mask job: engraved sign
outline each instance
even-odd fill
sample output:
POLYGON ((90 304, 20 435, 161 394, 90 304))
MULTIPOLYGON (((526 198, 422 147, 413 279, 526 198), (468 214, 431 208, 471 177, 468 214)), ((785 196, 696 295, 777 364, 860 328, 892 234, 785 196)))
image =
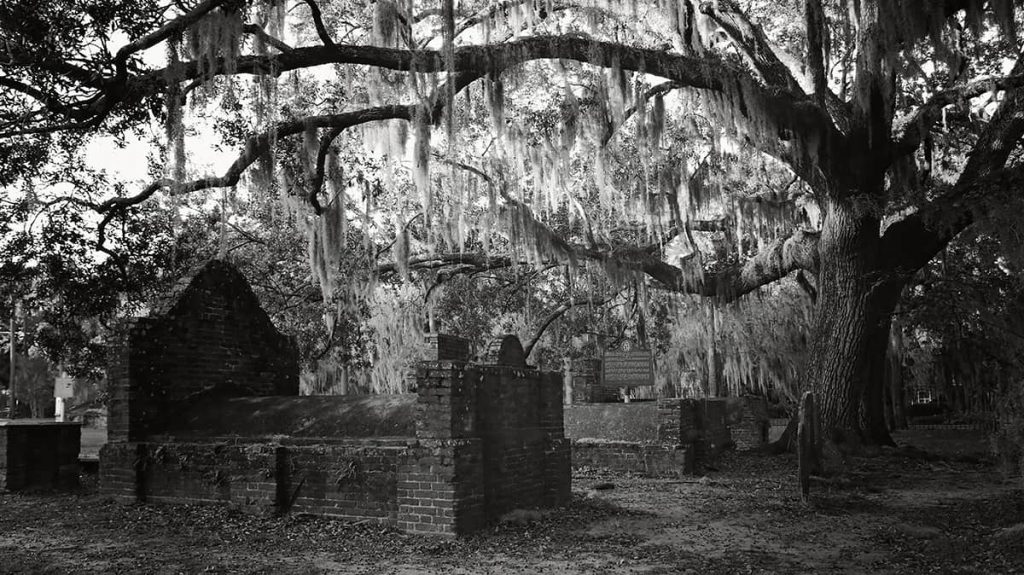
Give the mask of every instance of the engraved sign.
POLYGON ((606 352, 604 356, 603 367, 603 385, 607 387, 629 387, 654 385, 653 368, 653 359, 650 349, 638 349, 628 351, 606 352))

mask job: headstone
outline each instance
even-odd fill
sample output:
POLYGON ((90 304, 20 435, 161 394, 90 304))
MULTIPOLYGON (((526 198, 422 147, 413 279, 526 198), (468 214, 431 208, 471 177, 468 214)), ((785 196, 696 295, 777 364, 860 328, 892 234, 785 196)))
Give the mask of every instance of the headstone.
POLYGON ((797 437, 797 443, 799 478, 802 498, 806 501, 809 495, 810 479, 811 475, 819 472, 819 463, 817 442, 821 439, 818 436, 817 412, 813 393, 808 391, 803 394, 800 404, 797 437))
POLYGON ((480 359, 482 364, 489 365, 497 365, 521 367, 527 367, 525 353, 522 345, 518 337, 514 335, 505 335, 489 341, 480 359))

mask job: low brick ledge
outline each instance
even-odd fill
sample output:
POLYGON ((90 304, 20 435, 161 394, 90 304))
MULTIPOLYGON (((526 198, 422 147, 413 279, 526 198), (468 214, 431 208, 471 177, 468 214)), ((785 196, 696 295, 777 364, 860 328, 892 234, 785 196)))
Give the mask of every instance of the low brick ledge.
POLYGON ((144 440, 130 443, 169 444, 214 445, 264 445, 293 446, 300 447, 322 445, 345 446, 402 447, 413 447, 419 445, 420 440, 414 437, 335 437, 299 438, 287 436, 252 437, 224 436, 180 437, 156 435, 148 437, 144 440))

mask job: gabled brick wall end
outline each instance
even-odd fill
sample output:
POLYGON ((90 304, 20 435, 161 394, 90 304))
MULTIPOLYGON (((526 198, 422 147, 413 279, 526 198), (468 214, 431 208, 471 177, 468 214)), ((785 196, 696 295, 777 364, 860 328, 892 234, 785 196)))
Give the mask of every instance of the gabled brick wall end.
POLYGON ((160 432, 182 403, 210 394, 237 396, 298 395, 298 360, 294 345, 273 326, 244 277, 230 264, 215 260, 208 263, 196 274, 184 281, 146 318, 137 318, 124 326, 122 338, 114 350, 109 372, 111 391, 109 434, 111 441, 140 441, 152 434, 160 432))

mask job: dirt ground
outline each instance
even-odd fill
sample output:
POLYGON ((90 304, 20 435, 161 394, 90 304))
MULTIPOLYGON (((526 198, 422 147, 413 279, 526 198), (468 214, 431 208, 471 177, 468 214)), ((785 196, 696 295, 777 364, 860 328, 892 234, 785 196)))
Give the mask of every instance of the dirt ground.
POLYGON ((794 457, 728 453, 701 475, 680 480, 657 480, 589 472, 574 475, 574 499, 569 507, 549 512, 517 512, 487 532, 460 541, 409 536, 378 525, 345 523, 301 516, 262 519, 217 506, 154 506, 115 504, 96 496, 94 477, 76 494, 0 494, 0 573, 398 573, 552 573, 1024 573, 1024 493, 1019 479, 1007 480, 993 464, 980 459, 985 440, 977 431, 929 432, 902 433, 897 440, 929 451, 889 450, 874 457, 851 459, 847 474, 816 482, 811 503, 802 503, 797 493, 794 457))

